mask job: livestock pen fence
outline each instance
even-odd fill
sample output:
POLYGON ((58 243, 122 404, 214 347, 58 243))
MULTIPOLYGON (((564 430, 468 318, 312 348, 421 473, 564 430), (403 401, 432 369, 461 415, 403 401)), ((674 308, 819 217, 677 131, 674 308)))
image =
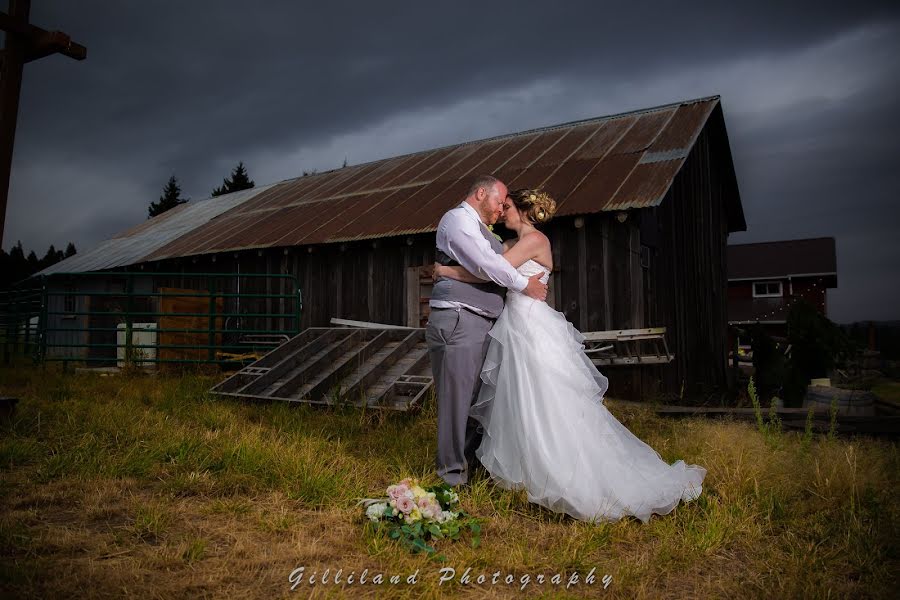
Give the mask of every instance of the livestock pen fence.
POLYGON ((31 357, 36 363, 61 362, 65 365, 77 363, 95 367, 119 367, 130 365, 146 368, 170 365, 212 364, 227 365, 247 363, 300 332, 302 297, 296 277, 290 274, 222 273, 107 272, 53 274, 33 277, 0 294, 0 334, 2 338, 4 361, 8 364, 15 355, 31 357))

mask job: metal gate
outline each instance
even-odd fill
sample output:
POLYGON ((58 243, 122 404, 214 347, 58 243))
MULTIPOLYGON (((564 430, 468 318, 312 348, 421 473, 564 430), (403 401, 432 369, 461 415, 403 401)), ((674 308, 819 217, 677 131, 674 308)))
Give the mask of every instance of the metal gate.
POLYGON ((18 288, 0 293, 0 321, 3 333, 4 358, 7 364, 16 353, 30 356, 37 362, 82 363, 91 366, 134 366, 146 368, 170 364, 211 364, 243 366, 299 333, 302 304, 301 291, 295 276, 287 274, 118 272, 82 272, 33 277, 18 288))

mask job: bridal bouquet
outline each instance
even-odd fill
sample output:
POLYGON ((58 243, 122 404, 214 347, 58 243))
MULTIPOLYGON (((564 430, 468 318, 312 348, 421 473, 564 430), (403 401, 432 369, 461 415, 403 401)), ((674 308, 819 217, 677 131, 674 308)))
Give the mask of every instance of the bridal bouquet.
POLYGON ((427 542, 447 538, 458 541, 461 531, 468 528, 472 535, 473 548, 480 544, 480 521, 466 513, 460 508, 458 495, 446 483, 422 488, 415 479, 408 478, 387 488, 385 498, 361 500, 358 504, 364 505, 366 515, 377 531, 385 533, 392 539, 397 539, 413 553, 421 551, 432 554, 437 550, 427 542))

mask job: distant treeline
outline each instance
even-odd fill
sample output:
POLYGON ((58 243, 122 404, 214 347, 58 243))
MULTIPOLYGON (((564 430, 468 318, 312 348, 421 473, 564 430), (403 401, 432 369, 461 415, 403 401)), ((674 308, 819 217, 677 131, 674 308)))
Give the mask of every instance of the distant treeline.
POLYGON ((21 242, 19 240, 16 245, 12 247, 8 253, 0 248, 0 288, 7 288, 35 273, 40 271, 64 259, 76 254, 76 249, 73 243, 69 242, 65 250, 57 250, 52 243, 42 258, 38 258, 37 254, 32 250, 26 255, 21 242))
POLYGON ((882 358, 890 360, 900 360, 900 321, 875 321, 873 322, 858 322, 841 326, 851 339, 861 348, 868 348, 870 339, 870 325, 874 335, 874 348, 879 351, 882 358))

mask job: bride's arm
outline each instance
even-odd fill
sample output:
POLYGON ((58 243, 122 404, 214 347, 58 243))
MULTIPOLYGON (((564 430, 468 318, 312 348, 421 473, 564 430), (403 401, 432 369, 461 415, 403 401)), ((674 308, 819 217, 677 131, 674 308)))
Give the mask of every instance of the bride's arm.
POLYGON ((503 253, 503 257, 515 268, 517 268, 530 259, 536 258, 545 247, 549 246, 549 239, 541 231, 533 231, 520 238, 503 253))
MULTIPOLYGON (((526 261, 537 256, 543 245, 550 242, 543 233, 536 231, 524 236, 517 241, 507 241, 503 242, 504 250, 503 257, 516 269, 526 261)), ((434 279, 441 277, 472 283, 482 283, 488 280, 476 276, 461 266, 445 266, 435 263, 434 268, 434 279)))

